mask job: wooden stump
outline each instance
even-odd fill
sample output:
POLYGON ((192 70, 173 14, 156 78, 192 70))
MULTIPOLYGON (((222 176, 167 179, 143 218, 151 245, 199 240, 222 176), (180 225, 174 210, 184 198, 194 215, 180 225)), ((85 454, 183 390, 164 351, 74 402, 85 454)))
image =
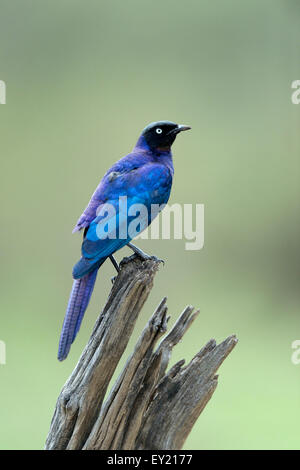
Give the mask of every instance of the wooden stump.
POLYGON ((129 258, 124 258, 120 265, 121 269, 115 281, 105 306, 96 323, 91 336, 74 370, 59 395, 45 447, 49 450, 64 449, 93 450, 181 449, 195 422, 211 397, 217 385, 216 371, 238 341, 235 336, 231 336, 217 346, 215 340, 209 341, 185 367, 184 360, 180 361, 169 370, 167 369, 172 349, 181 339, 199 313, 190 306, 186 307, 169 333, 165 335, 168 323, 166 298, 163 299, 148 322, 122 372, 112 388, 106 402, 104 397, 113 374, 129 341, 139 314, 153 286, 153 280, 161 262, 155 258, 144 261, 134 255, 129 258))

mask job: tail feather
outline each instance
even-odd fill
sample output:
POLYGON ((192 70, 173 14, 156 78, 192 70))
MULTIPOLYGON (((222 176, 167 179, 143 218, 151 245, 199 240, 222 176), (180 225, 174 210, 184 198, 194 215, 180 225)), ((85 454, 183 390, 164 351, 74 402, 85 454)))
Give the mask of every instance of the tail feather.
POLYGON ((78 279, 82 278, 95 270, 95 267, 97 269, 102 265, 106 258, 97 260, 98 259, 87 259, 83 257, 82 256, 78 262, 77 262, 73 268, 72 274, 74 279, 78 279))
POLYGON ((89 303, 94 287, 98 271, 96 268, 93 272, 86 276, 87 280, 86 285, 82 299, 79 317, 78 318, 76 324, 74 335, 72 340, 73 342, 80 328, 83 317, 89 303))
POLYGON ((59 344, 58 357, 60 361, 64 360, 68 354, 71 346, 79 330, 84 314, 89 302, 95 283, 98 271, 98 267, 91 272, 80 279, 74 280, 64 320, 59 344))

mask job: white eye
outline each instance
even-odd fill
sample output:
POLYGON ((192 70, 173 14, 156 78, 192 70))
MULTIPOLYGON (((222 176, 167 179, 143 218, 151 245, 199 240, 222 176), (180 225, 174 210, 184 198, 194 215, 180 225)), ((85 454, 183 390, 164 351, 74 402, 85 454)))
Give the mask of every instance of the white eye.
POLYGON ((162 133, 162 129, 161 128, 157 128, 156 131, 157 134, 161 134, 162 133))

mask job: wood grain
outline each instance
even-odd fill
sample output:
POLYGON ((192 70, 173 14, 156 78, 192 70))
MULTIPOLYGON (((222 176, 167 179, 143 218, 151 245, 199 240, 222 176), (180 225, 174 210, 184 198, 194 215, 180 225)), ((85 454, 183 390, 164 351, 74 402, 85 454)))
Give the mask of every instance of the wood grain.
POLYGON ((120 272, 116 278, 105 306, 96 323, 91 336, 74 370, 59 395, 44 449, 96 450, 107 449, 113 450, 156 449, 181 449, 195 422, 211 397, 217 385, 216 371, 238 341, 235 336, 231 336, 218 345, 211 339, 185 367, 182 360, 168 371, 168 366, 173 347, 179 342, 198 315, 191 306, 186 307, 171 330, 166 334, 168 318, 165 297, 161 302, 145 327, 134 349, 118 379, 112 387, 107 399, 103 402, 113 374, 129 341, 139 314, 153 286, 153 280, 161 262, 154 257, 145 261, 134 255, 129 258, 124 258, 120 265, 120 272))

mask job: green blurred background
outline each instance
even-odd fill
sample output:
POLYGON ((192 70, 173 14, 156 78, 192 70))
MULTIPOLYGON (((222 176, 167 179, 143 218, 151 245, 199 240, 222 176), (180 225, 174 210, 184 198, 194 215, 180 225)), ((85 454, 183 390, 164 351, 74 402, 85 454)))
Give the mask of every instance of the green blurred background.
MULTIPOLYGON (((0 366, 0 449, 38 449, 43 447, 57 397, 87 341, 96 318, 109 292, 114 271, 110 262, 103 265, 92 301, 68 359, 60 364, 56 359, 59 334, 72 282, 71 270, 80 253, 81 235, 71 235, 72 228, 102 176, 112 163, 131 150, 141 129, 151 121, 165 119, 191 125, 192 131, 178 138, 174 147, 175 178, 170 203, 203 203, 205 207, 205 247, 199 252, 185 251, 184 240, 139 241, 140 247, 165 259, 166 263, 157 276, 154 288, 139 320, 125 355, 130 353, 141 330, 160 299, 167 294, 172 324, 187 303, 201 308, 201 315, 173 353, 172 364, 183 357, 189 360, 211 336, 220 341, 234 332, 239 337, 238 345, 222 366, 217 390, 186 441, 185 449, 299 449, 300 367, 291 363, 291 341, 300 339, 299 316, 299 149, 300 106, 291 104, 291 82, 300 78, 299 48, 300 32, 300 4, 295 0, 208 1, 140 0, 6 0, 0 0, 0 78, 7 84, 7 104, 0 106, 1 138, 1 312, 0 339, 6 342, 7 364, 0 366)), ((118 261, 130 252, 126 247, 117 255, 118 261)))

